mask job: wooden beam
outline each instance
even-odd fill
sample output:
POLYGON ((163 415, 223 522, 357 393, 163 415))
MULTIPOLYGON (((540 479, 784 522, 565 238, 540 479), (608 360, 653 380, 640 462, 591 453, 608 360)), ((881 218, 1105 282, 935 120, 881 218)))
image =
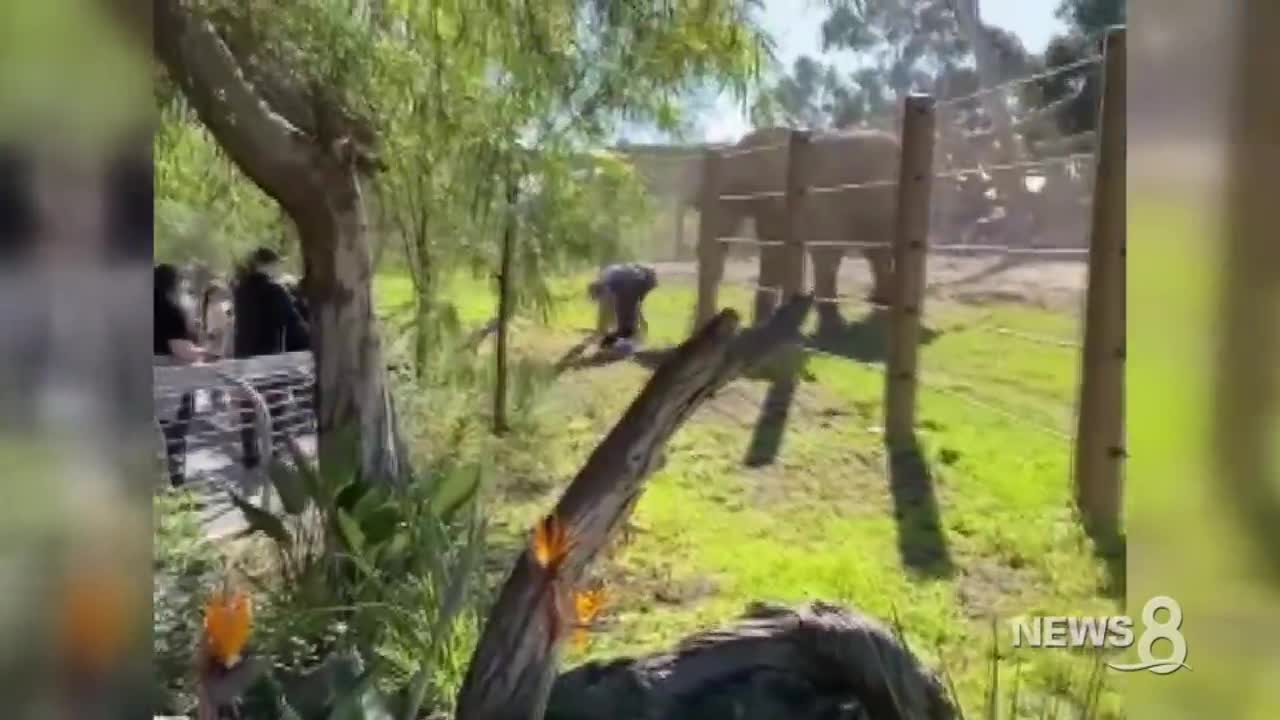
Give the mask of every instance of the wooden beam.
POLYGON ((1124 447, 1123 401, 1126 312, 1126 102, 1125 29, 1113 28, 1105 37, 1104 81, 1095 178, 1084 336, 1075 459, 1075 500, 1086 526, 1096 534, 1108 535, 1117 531, 1120 525, 1124 447))
POLYGON ((921 335, 930 213, 935 119, 935 103, 931 96, 913 95, 906 98, 904 108, 894 247, 893 292, 886 363, 885 407, 885 438, 889 447, 910 447, 914 442, 917 390, 918 348, 921 335))
POLYGON ((808 229, 806 207, 807 185, 812 147, 810 132, 801 130, 793 130, 789 133, 786 180, 785 235, 782 257, 783 263, 781 283, 784 300, 803 292, 805 279, 805 246, 808 229))

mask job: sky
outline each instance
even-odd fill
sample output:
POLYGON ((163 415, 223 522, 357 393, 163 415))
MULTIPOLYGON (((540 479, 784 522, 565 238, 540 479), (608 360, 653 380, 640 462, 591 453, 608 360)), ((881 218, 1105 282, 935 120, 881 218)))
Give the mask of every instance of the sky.
MULTIPOLYGON (((848 52, 824 54, 821 49, 821 24, 827 15, 822 0, 765 0, 762 24, 774 39, 776 55, 780 63, 788 67, 801 55, 820 56, 840 67, 855 67, 858 59, 848 52)), ((982 17, 987 23, 1010 31, 1019 37, 1029 52, 1040 53, 1053 36, 1064 30, 1064 25, 1053 16, 1060 0, 981 0, 982 17)), ((728 94, 717 97, 712 108, 703 117, 704 141, 714 142, 735 141, 750 128, 745 110, 728 94)), ((635 128, 625 131, 626 137, 635 142, 662 141, 661 136, 635 128)))

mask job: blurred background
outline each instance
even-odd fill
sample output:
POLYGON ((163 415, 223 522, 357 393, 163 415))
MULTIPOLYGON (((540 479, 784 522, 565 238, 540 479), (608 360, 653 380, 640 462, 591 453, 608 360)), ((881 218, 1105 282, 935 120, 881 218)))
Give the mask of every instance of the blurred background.
POLYGON ((148 314, 137 310, 149 304, 152 232, 151 141, 153 126, 146 4, 24 1, 6 4, 0 27, 0 404, 0 467, 4 467, 0 507, 0 701, 8 718, 143 717, 149 668, 150 570, 151 385, 148 314))
POLYGON ((1219 3, 1137 0, 1131 4, 1129 135, 1129 295, 1128 348, 1130 613, 1156 593, 1180 599, 1192 672, 1127 678, 1133 717, 1274 717, 1280 709, 1280 690, 1273 681, 1280 666, 1280 626, 1275 622, 1280 596, 1276 549, 1280 548, 1280 354, 1280 244, 1276 240, 1277 209, 1266 188, 1275 188, 1280 147, 1280 101, 1265 87, 1280 63, 1274 39, 1280 32, 1280 5, 1266 1, 1219 3))

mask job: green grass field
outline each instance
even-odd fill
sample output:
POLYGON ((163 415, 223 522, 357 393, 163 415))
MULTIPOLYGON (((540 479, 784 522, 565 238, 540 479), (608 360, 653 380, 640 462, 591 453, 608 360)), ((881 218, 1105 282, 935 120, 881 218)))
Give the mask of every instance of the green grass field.
MULTIPOLYGON (((898 617, 912 648, 951 676, 968 716, 986 716, 994 625, 999 631, 1001 717, 1073 716, 1065 698, 1083 696, 1096 660, 1080 652, 1012 649, 1007 619, 1021 614, 1102 615, 1122 612, 1124 571, 1097 553, 1074 519, 1070 501, 1071 423, 1078 351, 1041 340, 1070 341, 1077 332, 1073 316, 1016 305, 967 306, 937 302, 928 309, 919 414, 921 462, 889 462, 881 441, 883 326, 864 306, 845 305, 843 325, 826 329, 796 377, 740 378, 716 396, 670 442, 666 465, 652 477, 635 513, 631 540, 612 549, 596 568, 608 596, 602 624, 567 662, 662 649, 692 631, 729 622, 753 599, 796 603, 816 598, 851 605, 885 621, 898 617), (1016 684, 1019 708, 1010 715, 1011 688, 1016 684)), ((506 567, 515 549, 643 384, 651 370, 633 361, 565 372, 540 396, 519 436, 494 445, 501 478, 493 499, 495 567, 506 567)), ((594 325, 595 309, 585 300, 583 277, 556 283, 558 302, 548 323, 519 318, 512 327, 515 353, 553 363, 594 325)), ((674 284, 661 286, 646 303, 649 347, 667 347, 688 335, 693 288, 674 284)), ((454 294, 464 321, 477 325, 492 316, 492 290, 480 283, 459 279, 454 294)), ((408 299, 409 285, 403 277, 380 276, 376 299, 384 311, 408 299)), ((720 300, 749 318, 748 291, 727 287, 720 300)), ((1121 717, 1118 693, 1107 687, 1097 717, 1121 717)))

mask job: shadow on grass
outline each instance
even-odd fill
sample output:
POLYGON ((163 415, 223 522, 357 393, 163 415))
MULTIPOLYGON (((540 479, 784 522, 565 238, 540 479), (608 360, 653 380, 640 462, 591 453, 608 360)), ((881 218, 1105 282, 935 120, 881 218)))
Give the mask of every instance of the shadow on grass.
POLYGON ((950 577, 955 571, 940 517, 931 468, 921 449, 914 439, 909 443, 896 447, 887 447, 890 490, 898 529, 898 543, 900 555, 904 566, 923 575, 936 578, 950 577))
MULTIPOLYGON (((749 467, 760 467, 770 464, 777 458, 797 387, 802 378, 803 357, 799 352, 783 353, 778 357, 772 358, 744 372, 742 377, 770 381, 744 462, 749 467)), ((598 350, 592 353, 587 352, 592 341, 588 339, 571 349, 556 364, 556 373, 607 366, 623 360, 630 360, 650 370, 655 370, 675 351, 675 347, 640 350, 627 354, 614 351, 598 350)))
MULTIPOLYGON (((808 339, 806 345, 810 348, 865 363, 884 363, 887 354, 889 334, 889 308, 876 306, 861 318, 855 321, 845 320, 837 305, 824 303, 816 306, 818 317, 818 328, 808 339)), ((921 346, 930 343, 940 334, 936 331, 922 326, 920 340, 921 346)))
POLYGON ((789 420, 793 403, 803 369, 804 359, 802 353, 783 351, 782 355, 758 370, 769 382, 743 463, 748 467, 762 467, 773 463, 777 458, 781 448, 783 435, 789 420))

